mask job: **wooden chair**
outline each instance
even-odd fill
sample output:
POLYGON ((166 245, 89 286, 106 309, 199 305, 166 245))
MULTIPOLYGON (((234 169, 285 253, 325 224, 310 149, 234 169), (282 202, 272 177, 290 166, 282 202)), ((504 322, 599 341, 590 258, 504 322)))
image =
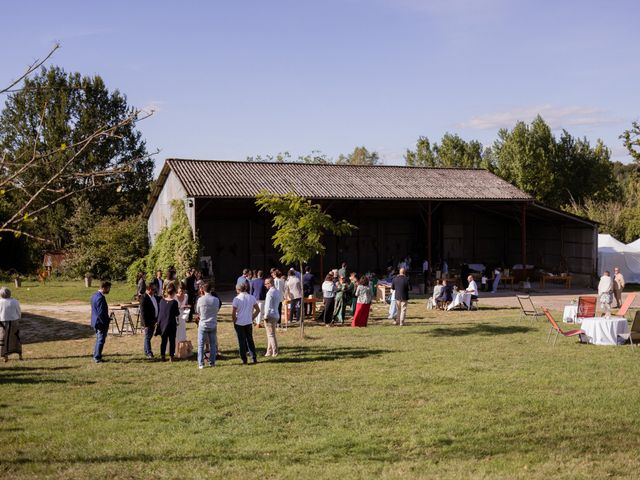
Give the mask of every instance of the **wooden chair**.
POLYGON ((592 297, 580 296, 578 299, 578 306, 577 311, 576 318, 590 318, 595 317, 597 297, 592 297))
POLYGON ((556 333, 553 344, 555 346, 558 336, 561 335, 565 337, 579 336, 580 343, 586 343, 583 339, 582 335, 586 335, 584 331, 580 329, 577 329, 564 332, 553 318, 547 308, 543 308, 543 312, 549 321, 551 325, 547 338, 547 342, 551 341, 550 340, 551 332, 555 331, 556 333))
POLYGON ((618 337, 622 339, 626 342, 628 340, 632 346, 637 345, 633 343, 635 339, 636 342, 640 342, 640 311, 637 311, 633 320, 630 332, 625 334, 618 334, 618 337))
POLYGON ((630 307, 634 301, 636 297, 636 293, 630 293, 628 295, 620 309, 618 311, 616 315, 621 317, 625 317, 630 307))
POLYGON ((543 317, 546 315, 543 313, 538 311, 534 305, 530 296, 531 295, 516 295, 521 308, 521 320, 530 317, 532 321, 539 317, 543 317))

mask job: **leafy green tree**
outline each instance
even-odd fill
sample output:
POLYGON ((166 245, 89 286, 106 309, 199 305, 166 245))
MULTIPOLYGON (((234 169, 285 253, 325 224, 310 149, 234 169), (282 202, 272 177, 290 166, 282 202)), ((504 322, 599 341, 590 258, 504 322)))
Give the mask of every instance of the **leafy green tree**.
POLYGON ((374 151, 370 152, 363 146, 361 147, 355 147, 353 151, 349 154, 345 156, 341 154, 336 161, 336 164, 345 165, 379 165, 381 162, 378 153, 374 151))
POLYGON ((573 200, 581 204, 588 199, 596 201, 607 201, 612 199, 618 187, 614 174, 613 166, 610 160, 610 151, 599 139, 593 148, 586 138, 578 139, 573 138, 565 129, 556 144, 556 157, 555 166, 556 186, 554 204, 563 205, 573 200))
POLYGON ((31 242, 32 248, 38 250, 43 243, 60 248, 70 240, 65 229, 60 228, 72 213, 72 199, 77 196, 89 201, 97 216, 111 215, 121 219, 138 213, 148 194, 153 171, 153 163, 148 154, 145 144, 135 126, 141 118, 138 111, 128 105, 126 97, 116 90, 110 93, 100 76, 88 77, 75 73, 67 73, 59 67, 43 68, 32 77, 25 77, 21 88, 9 91, 5 106, 0 116, 0 195, 3 205, 0 209, 0 233, 9 232, 30 237, 40 242, 31 242))
POLYGON ((406 149, 405 157, 405 162, 407 166, 424 167, 434 167, 439 166, 437 156, 433 148, 432 147, 428 138, 424 136, 420 136, 417 141, 415 150, 406 149))
POLYGON ((65 265, 67 272, 77 277, 81 277, 88 272, 97 278, 106 279, 125 279, 130 264, 147 253, 148 247, 148 240, 146 222, 141 216, 133 216, 122 219, 109 215, 102 218, 96 223, 93 209, 87 200, 80 202, 76 202, 77 208, 69 223, 69 227, 73 233, 73 243, 69 249, 65 265))
POLYGON ((631 128, 623 133, 620 137, 623 141, 625 146, 635 162, 640 163, 640 122, 634 121, 631 128))
POLYGON ((475 140, 466 141, 456 134, 445 133, 440 143, 431 145, 427 137, 419 137, 414 151, 407 149, 405 156, 405 162, 407 166, 438 167, 488 168, 489 166, 483 155, 483 147, 481 143, 475 140))
MULTIPOLYGON (((320 206, 291 192, 285 195, 278 195, 263 190, 256 198, 256 203, 260 211, 265 211, 274 216, 272 221, 275 232, 273 236, 274 246, 282 252, 281 261, 285 264, 299 264, 299 272, 303 272, 303 265, 316 255, 323 255, 326 249, 322 241, 322 237, 327 231, 336 235, 346 235, 353 231, 356 227, 344 220, 334 221, 332 217, 322 210, 320 206)), ((301 336, 304 336, 304 308, 301 317, 301 336)))
POLYGON ((135 283, 136 274, 140 271, 151 272, 159 269, 166 271, 171 266, 175 267, 179 276, 184 276, 189 268, 195 266, 199 260, 200 246, 199 240, 194 238, 193 232, 187 217, 184 204, 181 200, 175 200, 171 202, 172 214, 170 225, 161 229, 157 235, 154 243, 148 254, 143 258, 139 259, 131 264, 127 272, 127 278, 130 283, 135 283))
POLYGON ((440 143, 433 146, 438 159, 439 166, 448 167, 479 168, 482 164, 482 144, 475 140, 467 142, 456 134, 445 133, 440 143))
POLYGON ((495 142, 492 150, 496 160, 496 173, 503 178, 539 200, 550 205, 555 205, 556 185, 555 154, 555 141, 549 127, 539 115, 530 126, 522 122, 518 122, 512 130, 502 129, 498 132, 498 138, 495 142))

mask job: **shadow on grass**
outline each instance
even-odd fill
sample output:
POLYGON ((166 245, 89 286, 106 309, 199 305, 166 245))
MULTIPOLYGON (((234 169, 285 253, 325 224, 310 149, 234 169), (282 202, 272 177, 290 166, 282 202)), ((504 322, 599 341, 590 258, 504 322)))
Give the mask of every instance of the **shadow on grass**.
POLYGON ((46 316, 25 313, 20 322, 20 335, 23 344, 30 344, 44 342, 64 340, 72 340, 88 338, 94 336, 95 332, 90 326, 46 316))
POLYGON ((305 347, 280 347, 278 356, 270 360, 270 363, 292 363, 321 362, 351 359, 359 359, 378 356, 391 352, 390 350, 361 348, 337 347, 319 347, 307 346, 305 347))
POLYGON ((63 384, 72 383, 75 385, 87 385, 95 383, 94 381, 86 380, 80 382, 76 380, 72 381, 68 379, 52 377, 46 374, 46 368, 44 372, 14 368, 13 368, 0 371, 0 385, 7 385, 12 384, 17 385, 40 384, 63 384))
POLYGON ((445 337, 450 337, 474 335, 480 335, 487 336, 511 334, 527 333, 535 330, 534 328, 523 326, 502 326, 480 323, 472 326, 460 328, 453 327, 449 328, 445 327, 440 327, 430 330, 424 333, 432 336, 445 337))

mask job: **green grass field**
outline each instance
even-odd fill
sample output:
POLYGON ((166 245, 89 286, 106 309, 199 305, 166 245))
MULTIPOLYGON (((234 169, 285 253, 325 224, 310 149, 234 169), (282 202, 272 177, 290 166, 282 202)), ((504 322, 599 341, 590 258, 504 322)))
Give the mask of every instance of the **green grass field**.
MULTIPOLYGON (((12 296, 19 299, 22 304, 50 304, 76 302, 89 303, 91 297, 100 286, 100 281, 94 280, 91 288, 86 288, 83 281, 64 281, 50 280, 45 284, 35 281, 23 281, 21 288, 14 288, 13 283, 5 283, 12 291, 12 296)), ((135 292, 135 288, 125 282, 112 282, 112 288, 108 298, 109 303, 123 303, 131 300, 135 292)))
MULTIPOLYGON (((374 321, 367 329, 308 327, 308 339, 300 341, 297 328, 280 334, 281 355, 252 366, 241 366, 228 314, 220 325, 220 344, 225 357, 214 369, 198 370, 194 360, 174 363, 148 362, 142 356, 142 336, 108 337, 104 364, 94 365, 89 355, 94 341, 88 326, 43 316, 25 319, 25 360, 0 365, 2 450, 0 470, 5 478, 256 478, 325 479, 348 478, 572 478, 637 477, 640 466, 639 370, 640 348, 580 345, 573 339, 560 338, 555 349, 546 343, 547 325, 518 321, 518 310, 481 308, 478 312, 426 312, 421 304, 411 303, 407 327, 391 327, 381 306, 374 306, 374 321)), ((259 350, 264 351, 266 340, 264 330, 254 330, 259 350)), ((187 333, 195 345, 195 331, 192 323, 187 333)))

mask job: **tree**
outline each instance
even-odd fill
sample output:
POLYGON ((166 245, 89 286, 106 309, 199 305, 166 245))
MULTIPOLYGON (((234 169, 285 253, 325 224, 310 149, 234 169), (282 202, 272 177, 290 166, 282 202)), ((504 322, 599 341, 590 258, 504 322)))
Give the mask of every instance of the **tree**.
POLYGON ((494 142, 493 152, 496 162, 496 173, 501 177, 544 203, 554 205, 556 175, 555 168, 555 142, 550 129, 539 115, 530 126, 522 122, 518 122, 512 130, 502 129, 498 132, 498 139, 494 142))
POLYGON ((131 264, 127 272, 127 280, 134 285, 136 276, 139 271, 151 272, 159 269, 165 271, 171 266, 175 267, 179 275, 184 276, 189 268, 194 267, 199 260, 200 248, 199 240, 194 235, 186 214, 184 202, 180 200, 173 200, 171 203, 172 213, 170 225, 162 228, 155 238, 155 242, 147 255, 131 264))
POLYGON ((378 153, 374 151, 370 152, 363 146, 361 147, 355 147, 352 153, 345 156, 341 154, 336 161, 336 164, 345 165, 377 165, 381 164, 378 153))
POLYGON ((94 211, 88 201, 84 200, 75 202, 76 209, 69 223, 73 241, 69 249, 69 254, 65 263, 65 271, 76 277, 82 277, 86 272, 91 273, 93 277, 105 279, 125 279, 129 265, 146 254, 148 249, 148 239, 146 221, 140 216, 132 216, 122 219, 109 215, 102 218, 96 222, 94 211))
MULTIPOLYGON (((336 235, 346 235, 353 231, 356 227, 344 220, 334 221, 330 215, 323 211, 320 206, 292 192, 285 195, 278 195, 263 190, 256 198, 256 203, 260 211, 265 211, 274 216, 272 222, 275 232, 273 236, 274 246, 282 252, 281 261, 285 264, 299 264, 301 273, 303 269, 303 265, 316 255, 323 255, 326 250, 322 242, 322 237, 327 231, 336 235)), ((301 315, 301 336, 304 336, 304 308, 301 315)))
POLYGON ((84 77, 77 73, 66 74, 60 67, 42 68, 37 75, 32 75, 56 49, 56 46, 45 59, 30 66, 22 77, 0 92, 8 95, 0 121, 0 232, 31 238, 30 248, 37 248, 40 243, 59 248, 70 240, 67 230, 59 227, 72 215, 72 198, 79 196, 91 203, 97 216, 111 214, 121 219, 129 215, 138 213, 140 204, 146 201, 153 170, 153 163, 139 132, 135 128, 136 123, 149 116, 129 106, 125 97, 117 91, 109 92, 100 76, 84 77))
POLYGON ((438 159, 439 166, 446 167, 480 168, 482 164, 482 144, 475 140, 467 142, 456 134, 445 133, 440 143, 433 146, 438 159))
POLYGON ((421 136, 417 139, 415 152, 407 148, 405 155, 405 162, 407 166, 422 167, 432 167, 439 166, 436 154, 433 149, 428 138, 424 136, 421 136))
POLYGON ((558 141, 540 115, 530 125, 519 121, 511 131, 504 129, 500 130, 491 154, 495 163, 495 173, 545 204, 558 208, 575 200, 579 205, 589 198, 598 201, 606 201, 611 198, 617 187, 610 158, 610 150, 599 140, 593 148, 586 138, 576 140, 564 129, 558 141))
POLYGON ((640 163, 640 122, 634 121, 631 128, 623 133, 620 137, 623 141, 624 145, 636 163, 640 163))
POLYGON ((427 137, 420 136, 416 144, 416 150, 414 151, 407 149, 405 156, 405 162, 407 166, 435 167, 488 168, 489 167, 483 155, 483 147, 481 143, 475 140, 466 141, 456 134, 445 133, 440 144, 435 143, 432 147, 427 137))
POLYGON ((294 160, 288 151, 277 153, 279 154, 273 155, 269 154, 265 155, 247 156, 246 159, 247 162, 261 162, 274 163, 292 162, 314 164, 332 164, 332 159, 325 154, 318 150, 312 150, 310 154, 304 155, 300 155, 294 160))

